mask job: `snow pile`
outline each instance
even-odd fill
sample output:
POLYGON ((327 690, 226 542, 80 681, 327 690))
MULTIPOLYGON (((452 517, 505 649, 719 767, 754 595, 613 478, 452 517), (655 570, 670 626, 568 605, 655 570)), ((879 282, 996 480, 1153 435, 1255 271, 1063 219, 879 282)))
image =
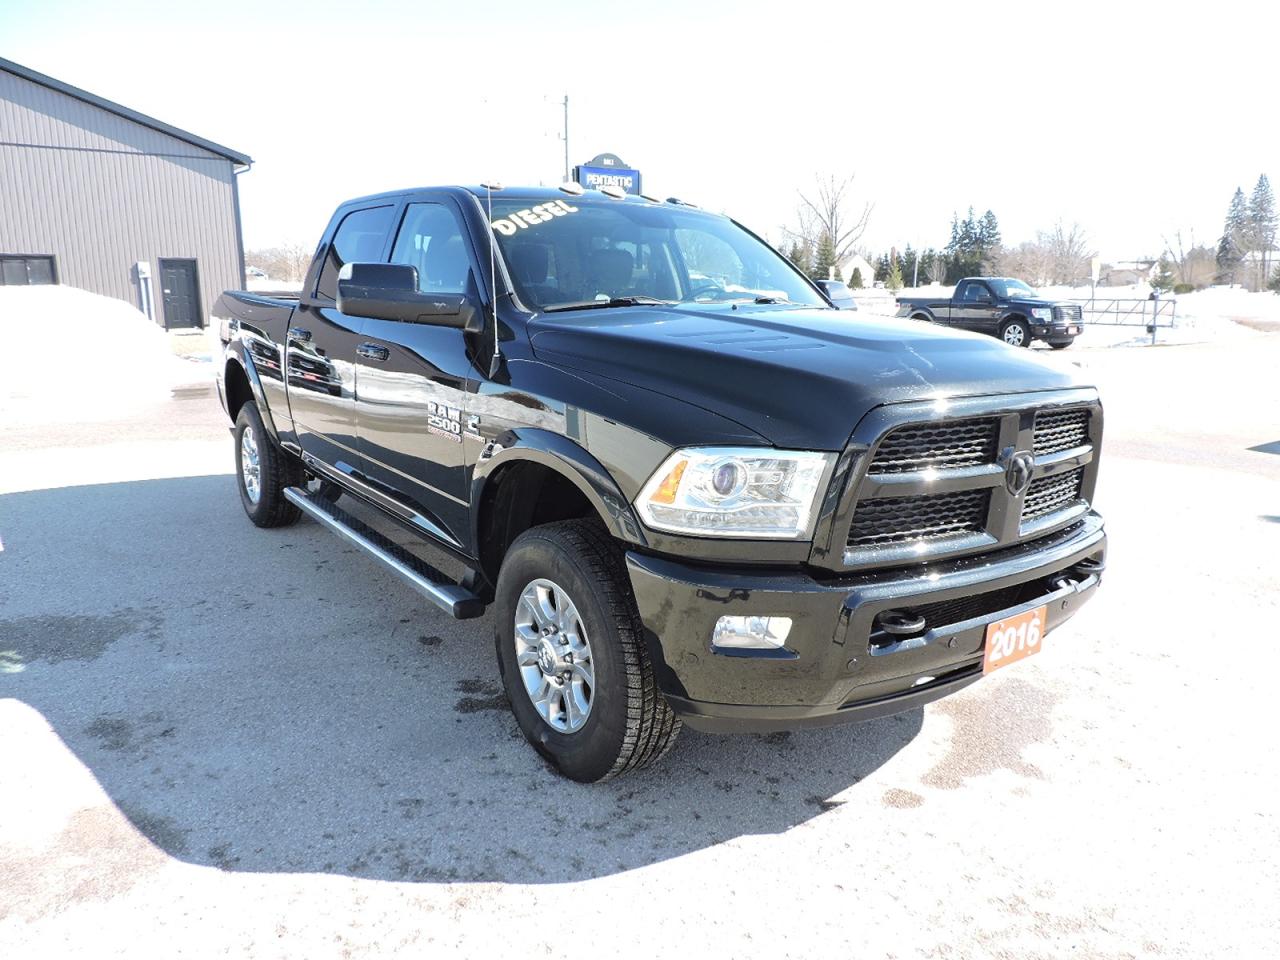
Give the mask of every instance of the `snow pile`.
POLYGON ((141 405, 167 399, 175 387, 208 379, 210 366, 180 359, 171 349, 169 336, 131 304, 71 287, 51 286, 0 286, 0 405, 6 418, 37 413, 47 420, 50 416, 86 420, 100 420, 141 405))

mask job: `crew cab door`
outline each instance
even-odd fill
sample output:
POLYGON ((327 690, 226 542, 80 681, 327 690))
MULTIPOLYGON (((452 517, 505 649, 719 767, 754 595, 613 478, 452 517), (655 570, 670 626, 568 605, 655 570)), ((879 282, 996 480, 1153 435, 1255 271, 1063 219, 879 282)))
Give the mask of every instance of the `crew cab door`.
MULTIPOLYGON (((396 501, 411 521, 457 546, 470 538, 463 433, 466 428, 467 385, 472 372, 462 329, 407 321, 366 319, 357 346, 357 418, 359 422, 359 447, 367 478, 382 492, 396 501)), ((388 262, 408 264, 417 268, 420 292, 475 296, 473 254, 467 233, 453 200, 447 196, 419 195, 402 208, 388 262)))
POLYGON ((289 405, 302 450, 347 475, 361 469, 356 418, 356 356, 363 326, 370 321, 341 314, 336 307, 338 273, 344 263, 374 261, 382 258, 394 221, 395 204, 341 210, 321 254, 322 262, 312 290, 305 290, 286 333, 286 363, 289 405))
POLYGON ((959 285, 953 298, 950 321, 950 325, 983 333, 994 333, 996 329, 999 309, 992 291, 984 282, 977 280, 965 280, 959 285))

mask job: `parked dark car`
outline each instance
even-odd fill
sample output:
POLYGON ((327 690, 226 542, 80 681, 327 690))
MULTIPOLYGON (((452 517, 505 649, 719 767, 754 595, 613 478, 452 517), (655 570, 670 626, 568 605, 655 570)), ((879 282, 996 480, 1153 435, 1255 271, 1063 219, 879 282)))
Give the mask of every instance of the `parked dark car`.
MULTIPOLYGON (((765 731, 870 718, 919 707, 1043 647, 1043 635, 1067 621, 1099 587, 1107 548, 1102 519, 1091 508, 1104 426, 1099 397, 1077 371, 1057 370, 983 337, 904 320, 838 313, 815 285, 760 239, 730 219, 682 204, 566 186, 560 189, 430 188, 383 194, 342 203, 326 228, 299 298, 227 291, 216 306, 224 348, 217 390, 231 421, 240 503, 255 525, 275 528, 309 516, 392 571, 434 605, 460 619, 493 609, 497 666, 516 720, 529 742, 567 776, 587 782, 612 777, 663 757, 683 723, 709 731, 765 731)), ((276 628, 306 638, 307 625, 279 622, 276 628)), ((304 577, 293 564, 278 576, 304 577)))
POLYGON ((1027 284, 1012 278, 967 278, 959 281, 951 298, 901 297, 897 299, 899 316, 997 336, 1013 347, 1028 347, 1034 339, 1046 341, 1053 349, 1067 348, 1082 331, 1082 311, 1078 304, 1055 301, 1041 297, 1027 284))

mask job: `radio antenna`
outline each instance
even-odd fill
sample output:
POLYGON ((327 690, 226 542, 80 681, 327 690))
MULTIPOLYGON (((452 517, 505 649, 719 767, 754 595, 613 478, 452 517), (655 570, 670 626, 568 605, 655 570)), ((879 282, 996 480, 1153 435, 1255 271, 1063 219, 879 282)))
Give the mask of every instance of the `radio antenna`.
POLYGON ((496 282, 496 235, 493 227, 492 198, 492 190, 497 189, 502 189, 501 184, 485 183, 487 206, 487 213, 490 229, 489 243, 490 249, 490 261, 491 299, 494 327, 493 352, 489 372, 489 378, 494 379, 500 367, 502 359, 500 349, 497 306, 498 296, 496 282))

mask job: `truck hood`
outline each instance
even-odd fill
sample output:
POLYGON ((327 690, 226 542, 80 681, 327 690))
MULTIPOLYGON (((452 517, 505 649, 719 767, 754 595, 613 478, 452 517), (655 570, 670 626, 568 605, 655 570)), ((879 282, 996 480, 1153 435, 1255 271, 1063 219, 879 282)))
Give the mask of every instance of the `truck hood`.
POLYGON ((532 347, 539 360, 631 384, 706 408, 740 423, 780 448, 841 450, 857 422, 874 407, 892 402, 1071 388, 1083 385, 1075 374, 994 339, 912 321, 832 310, 763 305, 692 305, 617 308, 541 315, 528 324, 532 347))

